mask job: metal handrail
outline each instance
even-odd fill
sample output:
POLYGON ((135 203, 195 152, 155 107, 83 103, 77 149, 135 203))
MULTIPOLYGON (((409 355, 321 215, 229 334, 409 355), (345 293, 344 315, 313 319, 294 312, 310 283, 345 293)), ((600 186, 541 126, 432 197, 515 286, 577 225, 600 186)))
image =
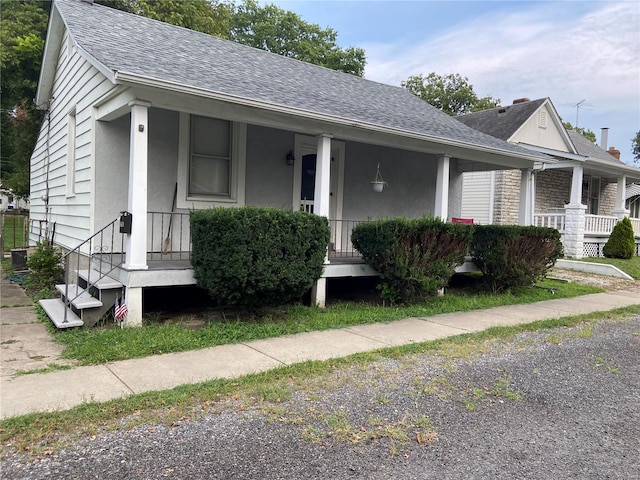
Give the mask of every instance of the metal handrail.
POLYGON ((76 254, 76 271, 80 271, 80 262, 83 247, 88 246, 88 258, 89 264, 87 278, 87 292, 89 290, 123 263, 125 249, 124 234, 119 233, 120 237, 120 250, 121 258, 120 262, 116 263, 104 261, 104 253, 110 253, 112 261, 116 239, 116 228, 119 227, 120 216, 95 233, 75 247, 63 255, 64 265, 64 281, 65 285, 64 302, 65 305, 63 323, 68 323, 67 315, 72 303, 81 295, 76 288, 76 295, 72 298, 69 297, 69 287, 71 260, 72 255, 76 254), (98 277, 94 282, 91 278, 92 264, 92 255, 99 252, 98 277), (104 274, 103 270, 103 266, 111 267, 104 274))

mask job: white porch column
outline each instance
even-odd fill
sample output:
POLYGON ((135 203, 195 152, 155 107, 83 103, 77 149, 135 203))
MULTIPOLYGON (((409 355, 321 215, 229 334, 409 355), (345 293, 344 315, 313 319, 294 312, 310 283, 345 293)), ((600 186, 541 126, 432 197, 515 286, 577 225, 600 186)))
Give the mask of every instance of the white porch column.
MULTIPOLYGON (((131 102, 130 135, 129 179, 128 188, 128 210, 132 216, 132 223, 131 234, 126 234, 126 254, 123 268, 129 270, 144 270, 148 268, 146 255, 147 237, 147 221, 148 145, 148 115, 149 103, 140 101, 131 102)), ((133 288, 127 287, 126 298, 128 314, 123 325, 129 327, 142 326, 142 288, 133 288)))
MULTIPOLYGON (((328 218, 330 211, 330 197, 331 193, 330 188, 331 164, 331 136, 326 134, 317 136, 317 143, 316 172, 314 192, 314 214, 328 218)), ((327 282, 327 278, 319 278, 314 284, 312 289, 311 300, 312 305, 322 308, 325 308, 327 282)), ((325 257, 325 264, 329 264, 328 255, 328 245, 325 257)))
POLYGON ((564 256, 577 259, 583 258, 584 254, 584 245, 585 215, 587 207, 581 203, 582 194, 583 169, 582 165, 573 166, 573 172, 571 190, 570 203, 565 206, 565 229, 563 246, 564 248, 564 256))
POLYGON ((449 191, 450 169, 450 158, 446 155, 442 155, 438 158, 436 178, 436 191, 434 209, 434 217, 439 217, 444 221, 448 221, 448 203, 449 191))
POLYGON ((617 180, 616 202, 613 211, 612 209, 612 214, 620 219, 622 219, 630 214, 630 210, 625 208, 626 194, 626 175, 620 175, 617 180))
POLYGON ((321 216, 329 217, 330 205, 330 179, 331 157, 331 136, 324 134, 317 137, 317 147, 316 170, 314 198, 314 213, 321 216))
POLYGON ((521 175, 520 198, 519 209, 518 224, 522 226, 528 226, 533 224, 533 212, 534 190, 532 169, 521 169, 521 175))
POLYGON ((573 167, 572 178, 571 190, 570 195, 570 205, 581 205, 582 197, 583 171, 583 165, 577 165, 573 167))
POLYGON ((126 256, 124 268, 130 270, 142 270, 148 268, 146 256, 147 236, 147 186, 148 178, 147 174, 148 164, 148 110, 150 103, 136 101, 131 103, 130 136, 129 178, 128 191, 128 210, 132 215, 132 225, 131 234, 126 235, 126 256))

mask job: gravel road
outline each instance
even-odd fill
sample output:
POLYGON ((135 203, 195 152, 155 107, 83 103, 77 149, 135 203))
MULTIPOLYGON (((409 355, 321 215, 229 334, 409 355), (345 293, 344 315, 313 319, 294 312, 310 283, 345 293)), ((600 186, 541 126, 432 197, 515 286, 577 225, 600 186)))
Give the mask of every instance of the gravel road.
POLYGON ((95 438, 80 438, 47 457, 35 458, 16 453, 3 459, 2 479, 355 479, 640 479, 640 315, 623 321, 601 321, 594 327, 561 328, 521 334, 509 341, 491 340, 459 359, 452 350, 441 355, 417 354, 337 369, 319 378, 310 378, 281 402, 228 401, 225 408, 168 426, 146 425, 123 431, 99 433, 95 438))

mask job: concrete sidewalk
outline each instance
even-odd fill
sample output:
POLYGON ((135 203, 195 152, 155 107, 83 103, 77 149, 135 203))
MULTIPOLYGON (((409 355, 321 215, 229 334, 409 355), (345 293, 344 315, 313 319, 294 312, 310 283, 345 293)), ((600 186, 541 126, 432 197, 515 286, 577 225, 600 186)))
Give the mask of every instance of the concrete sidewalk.
MULTIPOLYGON (((464 333, 481 331, 489 327, 513 325, 541 320, 615 309, 621 307, 640 304, 640 289, 633 290, 594 294, 568 299, 558 299, 523 305, 498 307, 485 310, 437 315, 425 318, 410 318, 393 322, 349 327, 343 329, 299 334, 238 344, 213 347, 200 350, 153 356, 93 366, 80 367, 43 374, 31 374, 14 377, 3 375, 0 384, 0 418, 30 413, 68 409, 84 402, 105 401, 143 392, 168 389, 184 384, 261 372, 281 366, 309 360, 323 360, 381 348, 437 339, 464 333)), ((2 308, 3 319, 8 310, 2 308)))

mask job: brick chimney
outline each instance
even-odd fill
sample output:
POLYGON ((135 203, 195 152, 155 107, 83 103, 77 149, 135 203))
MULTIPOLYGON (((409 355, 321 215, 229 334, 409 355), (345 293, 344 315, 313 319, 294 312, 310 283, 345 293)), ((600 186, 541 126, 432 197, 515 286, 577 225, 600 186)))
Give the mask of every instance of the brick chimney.
POLYGON ((521 97, 523 98, 514 99, 513 102, 514 106, 516 104, 525 103, 530 101, 530 99, 525 97, 521 97))
POLYGON ((620 150, 619 150, 612 146, 613 147, 609 147, 608 152, 609 154, 613 156, 617 159, 620 160, 620 150))

